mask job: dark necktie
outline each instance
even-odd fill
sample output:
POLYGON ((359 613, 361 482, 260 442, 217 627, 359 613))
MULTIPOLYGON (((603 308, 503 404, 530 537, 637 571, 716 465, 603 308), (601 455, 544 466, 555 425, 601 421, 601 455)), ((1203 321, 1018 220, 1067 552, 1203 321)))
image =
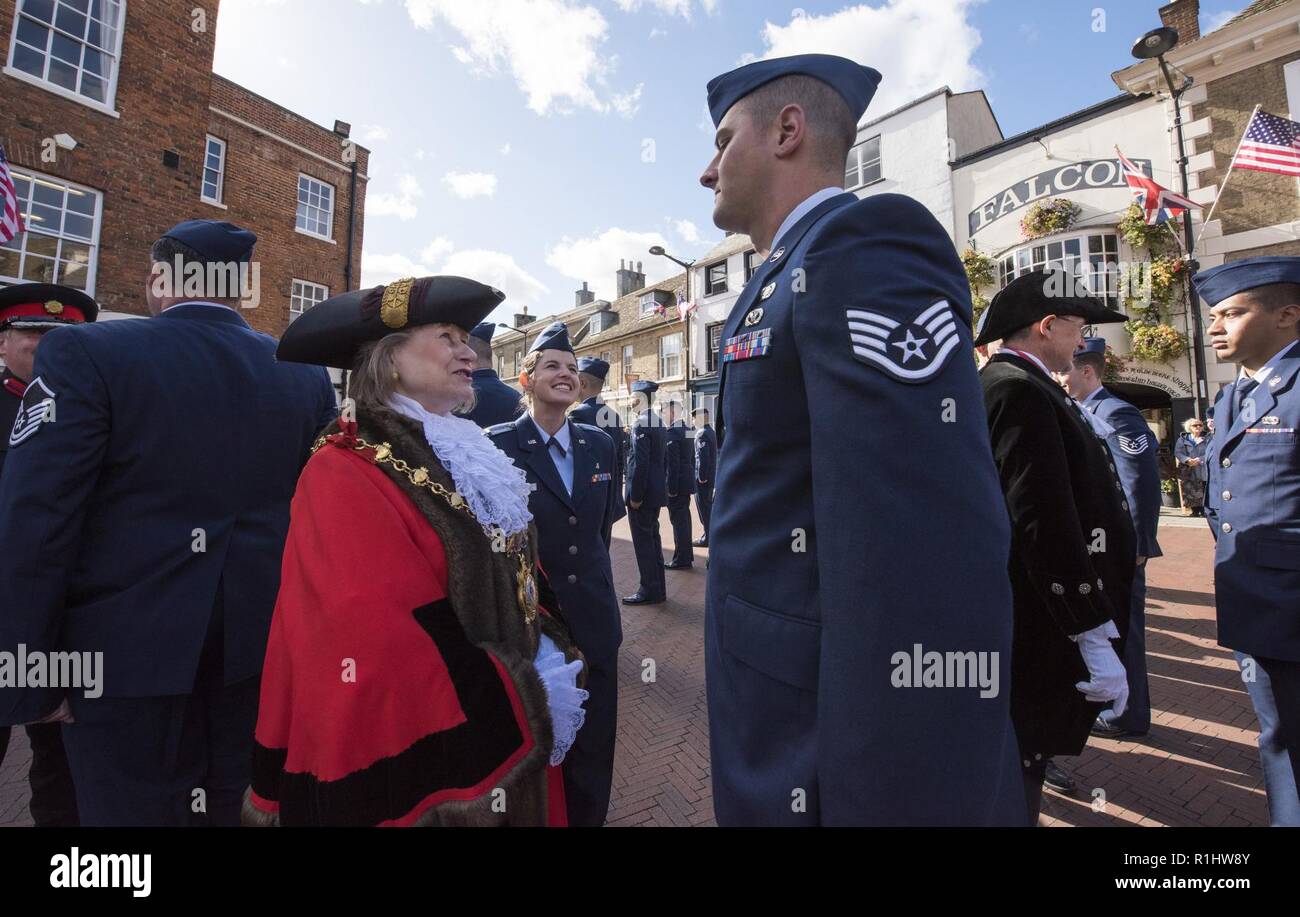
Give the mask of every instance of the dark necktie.
POLYGON ((566 449, 558 439, 557 437, 552 436, 548 443, 548 448, 552 448, 556 449, 561 457, 566 456, 566 449))
MULTIPOLYGON (((1234 419, 1241 414, 1242 408, 1246 398, 1257 388, 1259 383, 1257 378, 1248 378, 1242 380, 1237 386, 1234 392, 1234 419)), ((1248 422, 1253 422, 1254 418, 1248 418, 1248 422)))

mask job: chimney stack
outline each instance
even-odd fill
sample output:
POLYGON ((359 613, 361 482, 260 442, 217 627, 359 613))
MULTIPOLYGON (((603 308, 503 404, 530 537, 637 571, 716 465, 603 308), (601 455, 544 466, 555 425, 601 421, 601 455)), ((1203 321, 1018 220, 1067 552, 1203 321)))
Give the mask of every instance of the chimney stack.
POLYGON ((594 302, 594 291, 588 290, 588 283, 584 281, 581 289, 575 292, 575 307, 580 307, 594 302))
POLYGON ((641 289, 646 286, 645 276, 642 270, 641 262, 636 262, 634 269, 631 261, 626 264, 621 258, 620 267, 616 275, 617 297, 622 297, 641 289))
POLYGON ((523 308, 522 313, 515 313, 513 322, 514 328, 519 329, 535 321, 535 317, 528 314, 526 304, 523 308))
POLYGON ((1180 47, 1200 37, 1199 18, 1199 0, 1175 0, 1159 8, 1158 12, 1163 25, 1175 29, 1178 33, 1180 47))

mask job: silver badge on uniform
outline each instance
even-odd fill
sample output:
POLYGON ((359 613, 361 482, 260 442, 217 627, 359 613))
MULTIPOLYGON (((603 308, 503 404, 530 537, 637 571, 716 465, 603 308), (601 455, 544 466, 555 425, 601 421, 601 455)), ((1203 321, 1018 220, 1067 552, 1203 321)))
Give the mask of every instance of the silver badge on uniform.
POLYGON ((747 327, 753 326, 763 319, 764 312, 763 308, 759 307, 752 310, 744 316, 743 324, 747 327))
POLYGON ((774 263, 782 258, 786 250, 784 246, 780 247, 774 252, 769 260, 774 263))
POLYGON ((41 427, 43 422, 53 417, 55 393, 51 391, 41 378, 37 377, 27 387, 9 438, 9 446, 14 447, 35 435, 41 427))
POLYGON ((773 281, 761 289, 760 294, 760 300, 765 300, 771 296, 775 292, 777 285, 775 281, 773 281))
POLYGON ((1280 417, 1271 415, 1263 418, 1261 422, 1265 425, 1275 426, 1280 424, 1280 417))

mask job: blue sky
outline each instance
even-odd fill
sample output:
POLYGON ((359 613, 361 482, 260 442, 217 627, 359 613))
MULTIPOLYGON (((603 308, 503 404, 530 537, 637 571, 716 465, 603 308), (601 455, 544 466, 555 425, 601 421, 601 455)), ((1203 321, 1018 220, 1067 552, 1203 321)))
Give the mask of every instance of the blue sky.
MULTIPOLYGON (((466 274, 505 290, 499 321, 526 304, 534 315, 568 309, 582 280, 610 299, 619 258, 641 259, 651 283, 677 269, 645 250, 657 243, 683 259, 699 256, 722 236, 711 224, 711 197, 696 181, 712 152, 703 88, 710 78, 750 58, 816 51, 842 54, 881 69, 885 79, 866 117, 877 115, 946 84, 956 91, 984 89, 1007 136, 1117 94, 1109 73, 1128 64, 1132 39, 1159 24, 1157 0, 871 0, 861 3, 754 0, 221 0, 215 71, 326 126, 341 119, 353 124, 353 137, 372 150, 363 254, 363 286, 426 272, 466 274)), ((1201 0, 1202 30, 1218 25, 1249 0, 1201 0)))

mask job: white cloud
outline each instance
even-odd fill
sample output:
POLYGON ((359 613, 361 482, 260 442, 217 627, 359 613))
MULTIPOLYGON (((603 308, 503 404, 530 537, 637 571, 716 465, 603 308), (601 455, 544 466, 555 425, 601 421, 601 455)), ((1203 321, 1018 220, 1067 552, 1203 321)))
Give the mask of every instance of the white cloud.
POLYGON ((512 256, 501 252, 479 249, 456 251, 453 243, 445 237, 436 237, 421 251, 418 261, 403 253, 384 254, 362 250, 362 288, 385 284, 402 277, 415 277, 446 274, 468 277, 497 288, 506 294, 506 305, 510 311, 517 311, 522 305, 541 306, 550 289, 517 264, 512 256))
POLYGON ((421 260, 427 262, 436 262, 451 252, 454 248, 454 244, 445 237, 440 236, 435 238, 421 251, 421 260))
POLYGON ((455 196, 464 199, 468 199, 481 196, 493 197, 497 186, 497 178, 494 174, 478 172, 461 173, 457 172, 448 172, 443 177, 444 182, 455 196))
POLYGON ((674 220, 674 227, 678 235, 686 242, 690 244, 698 244, 701 240, 698 228, 691 220, 674 220))
POLYGON ((465 276, 497 288, 506 294, 506 304, 514 310, 523 305, 539 306, 549 292, 548 287, 519 266, 511 255, 491 250, 466 250, 453 253, 441 265, 435 273, 465 276))
POLYGON ((610 109, 603 92, 610 65, 601 47, 608 38, 609 25, 596 6, 572 0, 405 0, 406 9, 415 26, 430 30, 439 19, 459 35, 461 42, 451 48, 456 59, 486 74, 508 69, 527 98, 529 107, 539 115, 583 108, 604 112, 610 109))
POLYGON ((639 111, 642 92, 644 84, 638 84, 634 90, 625 94, 616 94, 611 98, 611 103, 617 112, 625 118, 632 118, 639 111))
POLYGON ((1230 10, 1212 14, 1206 14, 1204 22, 1204 26, 1201 31, 1203 35, 1220 28, 1233 18, 1239 14, 1242 10, 1238 9, 1236 10, 1230 10))
MULTIPOLYGON (((666 15, 677 15, 688 20, 692 19, 693 5, 693 0, 614 0, 615 4, 625 12, 635 12, 643 7, 651 7, 666 15)), ((716 10, 718 0, 701 0, 700 5, 706 14, 712 15, 716 10)))
POLYGON ((500 147, 498 151, 500 155, 505 156, 510 155, 511 151, 511 144, 508 142, 500 147))
POLYGON ((409 221, 419 213, 415 200, 423 195, 423 190, 417 178, 410 174, 403 174, 399 180, 399 193, 368 193, 366 200, 366 216, 396 216, 403 221, 409 221))
POLYGON ((362 143, 372 143, 386 141, 390 139, 390 134, 387 128, 380 125, 363 125, 360 131, 362 143))
POLYGON ((666 37, 669 33, 665 30, 657 27, 653 27, 650 32, 648 38, 649 40, 653 40, 657 38, 666 37))
POLYGON ((982 86, 986 79, 972 59, 982 40, 979 32, 968 20, 968 14, 979 0, 950 0, 946 3, 935 3, 931 0, 888 0, 882 6, 853 5, 827 15, 800 15, 784 26, 766 22, 761 33, 766 47, 758 57, 767 58, 806 53, 828 53, 844 56, 879 70, 884 77, 867 116, 886 112, 945 85, 958 92, 982 86))
POLYGON ((672 251, 673 247, 661 233, 655 231, 641 232, 614 227, 592 236, 576 239, 565 237, 547 252, 546 263, 565 276, 579 282, 587 281, 598 297, 613 300, 616 293, 615 276, 620 260, 643 263, 648 283, 653 283, 679 272, 680 268, 665 258, 648 255, 648 249, 656 244, 672 251))
POLYGON ((434 271, 402 254, 380 254, 363 249, 361 271, 361 288, 367 288, 387 283, 402 277, 415 277, 432 275, 434 271))

